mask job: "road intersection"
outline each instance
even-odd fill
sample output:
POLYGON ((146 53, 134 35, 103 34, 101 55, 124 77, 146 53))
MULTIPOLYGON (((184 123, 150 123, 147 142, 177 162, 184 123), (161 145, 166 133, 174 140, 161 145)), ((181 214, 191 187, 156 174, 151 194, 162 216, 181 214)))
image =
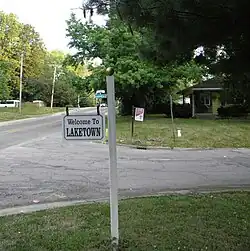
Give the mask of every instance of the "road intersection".
MULTIPOLYGON (((0 188, 0 209, 9 207, 33 204, 34 202, 45 203, 49 202, 107 198, 109 194, 109 163, 108 146, 104 144, 91 142, 70 142, 62 139, 62 114, 33 120, 22 121, 0 126, 0 173, 1 177, 0 188)), ((140 195, 177 190, 190 190, 194 191, 202 189, 238 187, 250 187, 250 149, 220 149, 210 150, 188 149, 164 150, 140 150, 118 146, 118 164, 119 192, 120 196, 140 195)), ((80 113, 95 113, 95 108, 87 108, 80 113)))

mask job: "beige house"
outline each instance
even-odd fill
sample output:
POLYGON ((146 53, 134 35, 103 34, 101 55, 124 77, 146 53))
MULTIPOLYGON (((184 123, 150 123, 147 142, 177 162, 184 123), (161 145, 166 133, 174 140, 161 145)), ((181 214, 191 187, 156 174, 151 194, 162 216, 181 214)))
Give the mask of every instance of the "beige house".
POLYGON ((202 82, 198 84, 183 90, 177 93, 183 95, 183 101, 184 101, 186 97, 190 97, 192 110, 192 117, 206 115, 217 115, 217 110, 221 105, 223 101, 222 100, 222 94, 224 89, 223 87, 223 83, 217 79, 213 78, 202 82))

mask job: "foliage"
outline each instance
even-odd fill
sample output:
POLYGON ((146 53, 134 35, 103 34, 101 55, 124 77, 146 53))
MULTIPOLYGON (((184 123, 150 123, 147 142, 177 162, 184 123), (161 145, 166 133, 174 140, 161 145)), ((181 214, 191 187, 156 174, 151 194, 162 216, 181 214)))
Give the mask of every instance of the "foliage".
POLYGON ((244 56, 245 60, 249 54, 248 46, 248 42, 250 32, 246 25, 249 21, 248 9, 250 5, 248 1, 238 1, 232 0, 220 2, 213 0, 209 0, 201 3, 200 1, 172 0, 161 1, 145 0, 140 1, 128 0, 118 1, 112 0, 108 1, 104 0, 88 0, 87 7, 97 8, 102 12, 106 7, 115 8, 121 15, 121 17, 131 24, 137 27, 147 27, 150 31, 154 38, 154 44, 157 44, 161 51, 169 51, 168 57, 165 57, 165 60, 170 59, 171 53, 175 58, 177 54, 189 53, 198 46, 202 45, 210 49, 210 52, 216 53, 217 46, 223 45, 226 52, 230 54, 236 52, 236 48, 240 49, 235 56, 244 56), (247 52, 247 55, 242 55, 243 51, 247 52), (228 29, 229 26, 233 29, 228 29))
POLYGON ((229 105, 222 107, 218 108, 218 115, 221 117, 229 118, 230 117, 244 117, 248 115, 247 107, 243 105, 229 105))
POLYGON ((103 65, 96 67, 88 66, 92 74, 85 79, 93 89, 105 89, 105 69, 109 66, 115 68, 116 88, 116 97, 122 101, 134 99, 138 101, 140 105, 145 106, 145 104, 153 93, 155 89, 161 89, 164 91, 163 81, 164 83, 164 71, 149 63, 141 61, 138 54, 137 48, 141 41, 140 35, 136 34, 133 36, 129 33, 126 27, 120 23, 120 21, 115 18, 110 20, 107 27, 100 27, 93 24, 84 24, 72 15, 70 20, 68 22, 68 35, 71 39, 70 46, 75 48, 79 51, 75 56, 78 60, 91 59, 94 57, 98 57, 102 59, 103 65))
POLYGON ((250 107, 250 93, 249 89, 250 83, 249 73, 250 65, 250 31, 248 27, 250 23, 250 17, 248 11, 250 7, 250 2, 246 0, 240 1, 231 0, 227 1, 220 1, 210 0, 206 1, 186 0, 168 0, 164 1, 144 0, 124 0, 120 1, 110 0, 88 0, 85 8, 97 8, 100 13, 105 13, 110 11, 119 13, 123 20, 134 29, 141 30, 142 36, 147 38, 150 32, 152 48, 151 53, 146 50, 141 50, 145 57, 158 63, 161 64, 175 60, 181 61, 186 60, 190 60, 193 50, 203 45, 205 53, 195 58, 199 62, 205 63, 213 74, 225 74, 228 78, 230 85, 235 85, 233 92, 242 94, 250 107), (219 47, 223 49, 223 53, 218 54, 219 47))
POLYGON ((54 101, 56 106, 64 106, 68 104, 76 105, 77 101, 77 95, 80 95, 83 104, 89 104, 86 92, 90 91, 87 87, 83 75, 86 70, 84 66, 80 65, 74 68, 67 64, 68 55, 60 51, 56 51, 48 52, 45 47, 43 42, 38 32, 31 25, 21 23, 14 14, 6 14, 0 11, 0 99, 6 99, 10 97, 17 99, 19 95, 19 88, 20 66, 21 57, 23 54, 23 101, 31 101, 38 99, 45 101, 47 105, 50 103, 53 79, 55 72, 55 90, 54 101))
POLYGON ((38 77, 41 73, 43 68, 44 62, 46 56, 46 52, 44 44, 40 37, 39 33, 35 31, 35 29, 30 25, 23 25, 19 35, 20 39, 20 43, 17 54, 19 53, 23 53, 24 55, 24 79, 26 79, 30 77, 38 77))
POLYGON ((55 78, 55 87, 54 102, 55 106, 64 106, 70 102, 71 102, 70 96, 75 97, 75 93, 72 94, 71 86, 69 84, 65 84, 65 80, 63 80, 64 69, 62 67, 63 62, 65 56, 63 52, 59 51, 53 51, 46 54, 45 63, 43 67, 42 73, 37 80, 33 78, 28 80, 27 85, 24 91, 24 97, 26 97, 26 100, 33 101, 31 100, 38 99, 43 100, 47 105, 50 104, 52 88, 52 84, 54 76, 54 73, 56 73, 55 78))
POLYGON ((25 100, 31 101, 35 99, 39 99, 44 101, 47 105, 50 104, 51 99, 52 85, 55 72, 55 84, 54 105, 56 106, 77 105, 77 95, 80 95, 83 104, 89 105, 88 99, 84 100, 83 99, 86 95, 86 89, 84 86, 84 79, 80 75, 81 72, 79 68, 75 69, 65 64, 66 55, 60 51, 52 51, 46 54, 45 63, 39 78, 31 78, 27 81, 26 86, 23 93, 25 100))
POLYGON ((90 75, 86 77, 86 81, 94 90, 105 89, 105 69, 112 66, 115 70, 116 97, 122 101, 124 113, 130 113, 132 104, 144 107, 150 110, 154 103, 162 99, 165 101, 167 94, 172 87, 180 85, 187 85, 193 81, 197 81, 201 78, 202 70, 198 65, 193 62, 189 62, 181 67, 174 65, 157 66, 154 62, 144 61, 141 57, 139 48, 143 45, 144 41, 139 31, 131 34, 127 26, 125 25, 115 16, 110 19, 105 27, 101 27, 91 23, 83 23, 72 14, 71 18, 67 22, 68 26, 67 35, 70 39, 69 47, 74 47, 78 51, 73 58, 77 63, 81 62, 85 59, 91 60, 95 57, 102 58, 102 65, 94 67, 89 64, 90 75))
MULTIPOLYGON (((16 99, 19 87, 20 58, 22 53, 24 56, 23 79, 24 83, 28 78, 33 77, 38 77, 41 72, 42 67, 44 63, 44 59, 46 51, 43 43, 39 35, 31 25, 26 25, 21 23, 14 14, 6 14, 0 11, 0 61, 4 60, 8 65, 8 88, 12 97, 16 99)), ((0 67, 2 68, 2 64, 0 67)))
MULTIPOLYGON (((192 117, 192 109, 190 104, 177 104, 173 103, 173 116, 176 118, 188 118, 192 117)), ((165 107, 164 115, 165 113, 169 118, 171 115, 170 104, 167 104, 169 105, 165 107)))
POLYGON ((0 60, 0 100, 6 100, 8 99, 10 95, 10 91, 9 88, 8 83, 10 80, 10 76, 9 67, 10 67, 9 63, 3 60, 0 60))
POLYGON ((235 104, 243 104, 248 106, 250 110, 250 72, 248 73, 246 73, 239 76, 239 75, 228 76, 225 80, 225 87, 227 96, 231 98, 230 103, 235 104))

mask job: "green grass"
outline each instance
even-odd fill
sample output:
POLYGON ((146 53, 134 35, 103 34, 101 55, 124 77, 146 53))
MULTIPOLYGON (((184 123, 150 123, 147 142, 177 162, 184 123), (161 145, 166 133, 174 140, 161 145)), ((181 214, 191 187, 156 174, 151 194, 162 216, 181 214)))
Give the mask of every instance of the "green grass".
POLYGON ((35 116, 39 116, 47 114, 49 114, 62 111, 66 109, 64 108, 53 108, 53 112, 49 107, 40 107, 40 108, 34 105, 29 105, 24 105, 22 111, 22 112, 20 115, 19 108, 0 108, 0 122, 3 121, 15 120, 33 117, 35 116))
POLYGON ((146 146, 184 147, 185 148, 210 148, 208 147, 217 148, 227 147, 238 148, 250 148, 250 121, 248 120, 243 121, 237 120, 223 120, 179 119, 175 119, 175 135, 177 136, 177 128, 180 128, 182 133, 182 137, 177 137, 174 142, 173 135, 173 131, 171 119, 164 117, 164 115, 155 115, 151 116, 147 116, 144 122, 135 122, 133 140, 131 140, 131 117, 117 117, 117 142, 124 144, 132 144, 146 146))
MULTIPOLYGON (((250 243, 250 192, 236 192, 231 193, 185 196, 167 196, 125 200, 120 202, 119 210, 120 222, 120 250, 135 251, 195 250, 238 251, 249 251, 250 243)), ((91 204, 38 212, 33 214, 0 217, 0 250, 9 251, 101 251, 111 250, 109 244, 110 233, 109 208, 108 204, 91 204)))

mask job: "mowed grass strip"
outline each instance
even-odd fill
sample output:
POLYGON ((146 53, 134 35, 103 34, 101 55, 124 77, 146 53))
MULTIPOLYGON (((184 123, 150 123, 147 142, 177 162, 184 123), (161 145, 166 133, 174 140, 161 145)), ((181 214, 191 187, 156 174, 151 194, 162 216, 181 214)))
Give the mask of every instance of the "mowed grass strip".
POLYGON ((34 105, 24 105, 22 109, 22 113, 19 112, 19 108, 0 108, 0 122, 14 120, 22 119, 27 118, 49 114, 63 111, 66 108, 60 108, 56 107, 52 110, 48 107, 40 107, 40 108, 34 105))
MULTIPOLYGON (((124 200, 120 202, 119 210, 120 222, 120 250, 137 251, 144 251, 187 250, 246 251, 250 248, 250 192, 236 192, 234 193, 223 193, 202 195, 149 197, 145 198, 124 200)), ((109 204, 89 204, 38 212, 26 215, 9 216, 0 218, 0 250, 11 251, 26 251, 30 250, 43 251, 106 251, 110 250, 110 227, 109 204)))
POLYGON ((174 123, 175 141, 173 137, 173 128, 171 119, 164 117, 164 115, 150 115, 145 118, 144 122, 135 122, 134 129, 134 136, 132 140, 131 135, 131 117, 123 117, 121 116, 117 117, 117 142, 123 144, 131 144, 143 146, 154 146, 173 147, 196 148, 250 148, 250 120, 228 120, 188 119, 174 119, 174 123), (181 137, 177 137, 177 129, 181 129, 181 137))

